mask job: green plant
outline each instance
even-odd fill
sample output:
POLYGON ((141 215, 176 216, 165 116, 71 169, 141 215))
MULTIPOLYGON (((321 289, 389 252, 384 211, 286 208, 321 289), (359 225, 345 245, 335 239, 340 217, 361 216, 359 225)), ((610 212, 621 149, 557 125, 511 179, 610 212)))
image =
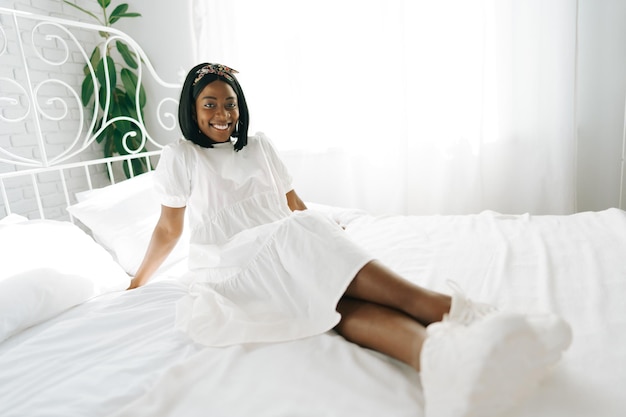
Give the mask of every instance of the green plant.
MULTIPOLYGON (((130 150, 144 152, 146 147, 142 147, 142 132, 136 124, 123 118, 124 116, 137 120, 143 120, 143 112, 146 101, 145 89, 138 81, 137 73, 139 56, 121 39, 107 42, 112 35, 109 31, 99 31, 103 41, 95 47, 90 57, 90 62, 94 70, 99 88, 97 95, 100 109, 96 109, 97 119, 92 132, 98 133, 96 140, 103 145, 105 158, 116 154, 128 156, 130 150), (106 83, 106 72, 110 82, 106 83)), ((141 17, 140 13, 128 12, 128 4, 124 3, 117 6, 108 14, 108 9, 112 0, 96 0, 102 11, 102 18, 91 12, 67 0, 62 0, 67 4, 91 16, 102 26, 110 27, 121 18, 141 17)), ((89 64, 84 67, 85 78, 81 88, 81 99, 84 107, 90 106, 94 98, 95 86, 89 64)), ((145 158, 138 158, 131 161, 134 174, 140 174, 148 170, 145 158)), ((130 176, 128 165, 123 164, 126 177, 130 176)))

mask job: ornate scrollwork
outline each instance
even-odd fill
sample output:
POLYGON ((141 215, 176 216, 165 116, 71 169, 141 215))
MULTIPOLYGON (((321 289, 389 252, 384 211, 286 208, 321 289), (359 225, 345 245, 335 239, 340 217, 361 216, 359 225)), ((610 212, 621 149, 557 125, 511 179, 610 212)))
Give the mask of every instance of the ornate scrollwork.
MULTIPOLYGON (((33 167, 58 165, 71 159, 93 144, 106 128, 117 123, 126 123, 129 127, 120 140, 125 151, 131 154, 139 153, 147 143, 158 149, 165 145, 154 139, 139 112, 137 117, 124 114, 107 115, 111 103, 110 88, 101 89, 96 72, 84 47, 84 33, 93 33, 96 40, 98 32, 109 32, 109 36, 102 46, 104 53, 115 40, 122 40, 138 58, 136 104, 139 100, 141 80, 145 69, 160 86, 172 91, 172 97, 167 97, 159 101, 152 119, 157 126, 152 128, 159 132, 158 137, 177 129, 177 117, 167 106, 177 106, 178 85, 164 82, 156 73, 142 50, 133 39, 121 32, 112 28, 0 8, 0 15, 8 18, 0 21, 0 66, 4 58, 13 65, 18 65, 19 77, 5 76, 0 72, 0 83, 7 87, 0 89, 0 123, 31 126, 23 130, 39 138, 39 152, 34 152, 37 158, 24 157, 9 149, 0 149, 0 162, 33 167), (94 100, 89 107, 83 107, 80 81, 89 76, 94 86, 94 100), (63 149, 59 151, 59 145, 55 146, 56 154, 48 158, 50 145, 45 139, 49 132, 43 129, 51 126, 55 135, 64 134, 68 139, 62 142, 63 149), (106 114, 98 124, 98 116, 106 114), (99 96, 102 90, 104 97, 99 96)), ((105 70, 106 83, 110 83, 109 72, 105 70)))

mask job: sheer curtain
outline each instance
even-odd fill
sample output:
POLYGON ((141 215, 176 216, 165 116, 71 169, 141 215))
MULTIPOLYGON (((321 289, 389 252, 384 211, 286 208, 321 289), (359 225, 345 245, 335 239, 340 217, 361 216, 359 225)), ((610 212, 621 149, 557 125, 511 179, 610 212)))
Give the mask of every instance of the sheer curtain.
POLYGON ((251 110, 251 131, 261 130, 270 136, 293 172, 296 190, 305 200, 364 209, 374 213, 433 214, 462 214, 493 210, 507 213, 562 214, 575 211, 576 110, 575 101, 576 69, 576 2, 569 0, 470 0, 300 0, 190 0, 197 61, 221 62, 238 70, 251 110))

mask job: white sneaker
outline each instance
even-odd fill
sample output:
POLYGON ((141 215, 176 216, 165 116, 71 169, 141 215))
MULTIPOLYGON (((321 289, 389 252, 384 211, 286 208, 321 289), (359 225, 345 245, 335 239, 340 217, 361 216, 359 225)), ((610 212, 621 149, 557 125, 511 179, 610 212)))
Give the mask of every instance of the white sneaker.
POLYGON ((494 306, 489 304, 476 302, 471 300, 465 296, 456 282, 452 281, 448 281, 448 285, 453 289, 452 301, 450 311, 447 315, 444 316, 444 320, 456 322, 464 325, 468 325, 478 320, 498 311, 498 309, 494 306))
POLYGON ((544 357, 547 367, 552 368, 559 360, 563 352, 571 345, 573 338, 572 330, 568 323, 558 316, 554 314, 538 314, 534 315, 526 315, 525 317, 530 327, 541 341, 544 347, 546 354, 544 357))
POLYGON ((525 315, 507 313, 493 313, 468 325, 450 320, 431 324, 427 329, 428 336, 423 346, 421 356, 421 377, 425 402, 425 417, 496 417, 513 408, 537 386, 539 382, 559 359, 562 351, 570 345, 571 333, 566 323, 554 315, 548 320, 535 319, 531 323, 525 315))

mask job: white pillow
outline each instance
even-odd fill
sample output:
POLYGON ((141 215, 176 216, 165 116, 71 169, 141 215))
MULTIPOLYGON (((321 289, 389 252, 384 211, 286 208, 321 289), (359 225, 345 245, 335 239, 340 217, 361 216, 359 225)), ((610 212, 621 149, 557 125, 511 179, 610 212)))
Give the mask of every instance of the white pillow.
MULTIPOLYGON (((80 202, 67 208, 68 212, 77 219, 91 231, 94 239, 111 252, 120 264, 129 274, 134 275, 143 259, 153 231, 160 215, 161 205, 153 189, 153 171, 126 180, 100 189, 90 191, 77 196, 80 202)), ((185 258, 188 254, 188 233, 185 229, 178 244, 160 268, 165 268, 185 258)))
POLYGON ((46 320, 92 297, 94 293, 94 286, 91 281, 80 276, 67 274, 48 268, 41 268, 24 271, 0 281, 0 342, 22 330, 46 320))
POLYGON ((17 223, 0 224, 0 319, 0 341, 32 325, 42 321, 92 297, 109 292, 125 290, 129 286, 130 278, 114 260, 110 254, 77 226, 67 222, 48 220, 34 220, 17 223))
POLYGON ((13 213, 1 219, 0 220, 0 225, 5 224, 11 224, 18 223, 26 221, 28 221, 28 218, 20 215, 14 214, 13 213))

